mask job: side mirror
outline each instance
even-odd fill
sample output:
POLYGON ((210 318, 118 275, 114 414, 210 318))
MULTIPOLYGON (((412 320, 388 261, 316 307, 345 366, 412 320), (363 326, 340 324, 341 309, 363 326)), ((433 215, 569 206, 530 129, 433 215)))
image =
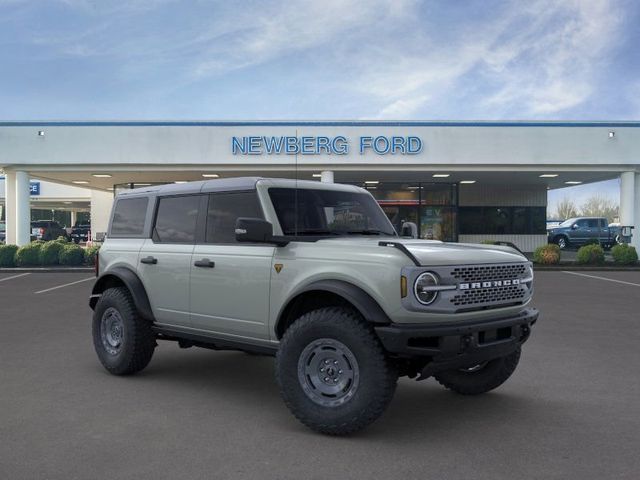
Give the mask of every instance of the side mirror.
POLYGON ((574 224, 570 227, 574 230, 578 229, 579 227, 577 223, 574 224))
POLYGON ((240 217, 236 220, 235 231, 236 241, 240 242, 259 243, 268 243, 283 246, 289 242, 280 237, 274 237, 273 232, 273 227, 271 223, 263 219, 255 218, 240 217))

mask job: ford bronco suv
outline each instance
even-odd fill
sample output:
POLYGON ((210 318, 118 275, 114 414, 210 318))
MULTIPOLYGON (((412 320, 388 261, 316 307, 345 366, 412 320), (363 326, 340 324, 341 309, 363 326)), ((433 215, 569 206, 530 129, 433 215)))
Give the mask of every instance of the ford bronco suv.
POLYGON ((117 194, 107 235, 99 254, 90 305, 93 310, 93 342, 102 365, 114 375, 128 375, 147 367, 158 341, 174 341, 184 348, 195 346, 218 350, 231 349, 275 355, 275 378, 286 405, 301 422, 320 433, 339 435, 361 430, 381 415, 393 396, 399 375, 420 380, 433 377, 447 389, 466 395, 482 394, 503 384, 514 371, 539 312, 529 306, 533 290, 533 267, 521 253, 507 246, 466 245, 400 238, 370 192, 354 186, 282 179, 235 178, 141 188, 117 194))

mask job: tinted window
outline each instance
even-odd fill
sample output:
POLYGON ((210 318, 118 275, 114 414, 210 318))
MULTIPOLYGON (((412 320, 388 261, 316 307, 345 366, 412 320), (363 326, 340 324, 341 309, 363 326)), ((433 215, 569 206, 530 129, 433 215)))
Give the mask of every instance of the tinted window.
POLYGON ((114 211, 110 234, 112 235, 125 236, 130 235, 137 236, 143 233, 145 219, 148 201, 146 197, 122 199, 117 201, 114 211))
POLYGON ((256 191, 251 192, 238 192, 214 194, 210 195, 207 219, 206 236, 206 242, 211 243, 235 243, 235 226, 237 218, 241 217, 258 218, 264 218, 258 201, 256 191))
POLYGON ((576 224, 579 228, 587 228, 588 226, 588 221, 585 219, 584 219, 577 221, 576 224))
POLYGON ((165 243, 195 243, 196 226, 200 196, 194 195, 188 196, 168 197, 160 198, 157 213, 155 227, 153 233, 154 241, 165 243))
POLYGON ((496 235, 513 234, 546 234, 546 211, 545 207, 459 207, 460 234, 492 234, 496 235))
POLYGON ((598 220, 596 219, 592 219, 588 220, 588 227, 591 228, 598 228, 599 224, 598 220))

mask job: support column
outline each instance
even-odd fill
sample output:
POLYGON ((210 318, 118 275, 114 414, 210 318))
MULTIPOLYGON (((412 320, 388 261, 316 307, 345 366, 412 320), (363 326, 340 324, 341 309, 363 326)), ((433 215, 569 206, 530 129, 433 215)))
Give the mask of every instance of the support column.
POLYGON ((23 171, 15 171, 15 219, 16 245, 21 246, 30 243, 31 228, 30 227, 31 216, 30 207, 30 186, 28 173, 23 171))
POLYGON ((5 216, 6 220, 6 244, 16 244, 15 203, 15 172, 5 172, 5 208, 6 212, 5 216))
POLYGON ((332 171, 322 171, 321 174, 321 182, 324 183, 334 183, 334 172, 332 171))
POLYGON ((634 223, 635 229, 632 231, 634 232, 631 243, 635 247, 637 252, 640 254, 640 171, 635 174, 635 179, 634 206, 635 204, 634 213, 634 223))
POLYGON ((77 217, 77 213, 75 210, 71 210, 70 213, 70 221, 71 225, 69 226, 73 227, 76 225, 77 217))
POLYGON ((91 240, 95 241, 98 236, 102 237, 107 231, 111 210, 113 203, 114 197, 113 193, 95 190, 91 190, 91 211, 90 215, 91 221, 91 240))

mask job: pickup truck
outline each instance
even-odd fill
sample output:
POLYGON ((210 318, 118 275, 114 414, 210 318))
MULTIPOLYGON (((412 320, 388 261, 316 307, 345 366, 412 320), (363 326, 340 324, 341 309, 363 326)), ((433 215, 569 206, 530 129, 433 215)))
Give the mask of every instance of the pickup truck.
POLYGON ((574 217, 566 220, 556 227, 552 228, 548 231, 548 239, 549 243, 555 243, 562 249, 572 246, 579 246, 591 243, 595 240, 604 248, 609 248, 617 243, 616 238, 618 233, 615 228, 610 228, 607 219, 603 217, 574 217))

